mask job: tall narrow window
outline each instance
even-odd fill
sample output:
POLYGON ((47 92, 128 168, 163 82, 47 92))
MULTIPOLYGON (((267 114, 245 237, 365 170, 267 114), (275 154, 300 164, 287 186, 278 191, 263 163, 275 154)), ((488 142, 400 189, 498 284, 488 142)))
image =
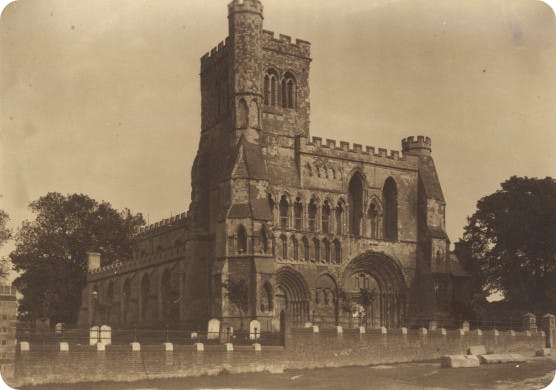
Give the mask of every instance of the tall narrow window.
POLYGON ((243 129, 248 128, 249 126, 249 110, 246 102, 244 99, 240 99, 238 105, 238 117, 237 121, 238 125, 238 128, 243 129))
POLYGON ((331 262, 331 257, 330 244, 328 240, 326 239, 324 240, 323 241, 323 252, 324 262, 329 263, 331 262))
POLYGON ((314 251, 314 256, 313 258, 315 262, 320 262, 321 257, 320 248, 320 243, 318 239, 316 238, 313 239, 314 251))
POLYGON ((274 221, 274 215, 275 203, 273 198, 271 194, 269 192, 268 197, 268 204, 272 218, 273 223, 274 221))
POLYGON ((288 72, 284 77, 282 81, 282 107, 287 108, 295 108, 296 102, 295 103, 296 97, 296 92, 295 79, 293 75, 288 72))
POLYGON ((303 260, 305 261, 309 261, 310 256, 309 255, 309 243, 306 237, 303 237, 302 240, 302 250, 303 260))
POLYGON ((368 213, 368 215, 370 226, 370 234, 371 238, 376 239, 378 238, 378 207, 375 200, 373 200, 370 205, 368 213))
POLYGON ((270 77, 270 81, 271 87, 270 86, 271 104, 272 106, 276 106, 277 104, 277 78, 273 73, 270 77))
POLYGON ((355 173, 351 179, 349 183, 349 193, 350 215, 350 232, 356 236, 360 236, 361 230, 360 231, 362 212, 363 214, 363 179, 360 173, 355 173))
POLYGON ((237 251, 240 253, 245 253, 247 249, 247 234, 244 226, 243 225, 239 225, 237 229, 237 251))
POLYGON ((336 264, 340 264, 341 262, 341 245, 339 241, 335 239, 334 244, 334 259, 336 264))
POLYGON ((311 199, 311 200, 308 207, 308 218, 309 230, 312 231, 316 231, 316 220, 317 208, 316 203, 314 199, 311 199))
POLYGON ((283 259, 287 259, 288 257, 287 239, 286 236, 282 235, 280 237, 281 256, 283 259))
POLYGON ((398 239, 397 212, 397 187, 395 181, 390 177, 385 182, 383 190, 383 202, 384 238, 387 240, 394 241, 398 239))
POLYGON ((265 105, 269 105, 270 103, 270 78, 268 74, 266 74, 264 78, 264 103, 265 105))
POLYGON ((282 229, 287 229, 289 226, 289 204, 285 195, 284 194, 281 198, 279 206, 280 218, 280 225, 282 229))
POLYGON ((295 202, 294 207, 294 217, 295 229, 297 230, 301 230, 302 228, 302 222, 303 206, 299 197, 298 197, 295 202))
POLYGON ((322 214, 321 218, 322 222, 322 231, 325 233, 329 233, 330 217, 330 206, 328 201, 325 201, 322 208, 322 214))
POLYGON ((292 237, 291 242, 292 240, 293 258, 295 261, 299 260, 299 248, 297 239, 294 237, 292 237))
POLYGON ((343 232, 343 225, 344 211, 343 202, 339 201, 336 208, 336 234, 341 235, 343 232))
POLYGON ((268 236, 266 230, 263 225, 263 227, 261 229, 261 235, 260 233, 261 239, 261 245, 263 253, 265 253, 265 254, 269 252, 269 243, 268 236))
POLYGON ((281 101, 282 107, 288 107, 287 102, 287 89, 286 80, 282 80, 281 85, 281 101))

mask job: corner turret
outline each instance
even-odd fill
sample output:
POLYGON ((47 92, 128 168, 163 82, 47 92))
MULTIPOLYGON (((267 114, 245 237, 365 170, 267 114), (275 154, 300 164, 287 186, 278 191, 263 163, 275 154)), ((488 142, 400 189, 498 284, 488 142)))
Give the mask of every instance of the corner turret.
POLYGON ((432 148, 431 147, 431 140, 429 137, 421 136, 417 136, 417 140, 412 136, 402 139, 402 150, 404 154, 413 155, 431 155, 432 148))

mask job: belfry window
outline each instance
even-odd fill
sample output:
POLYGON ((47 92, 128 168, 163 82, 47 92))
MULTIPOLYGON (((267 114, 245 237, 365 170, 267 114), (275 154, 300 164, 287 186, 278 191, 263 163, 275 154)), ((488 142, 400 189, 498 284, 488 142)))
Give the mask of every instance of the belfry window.
POLYGON ((314 199, 311 199, 311 200, 308 207, 308 218, 309 230, 312 231, 316 231, 316 220, 317 208, 316 203, 314 199))
POLYGON ((292 74, 288 72, 284 77, 281 84, 281 98, 282 107, 287 108, 295 108, 296 104, 295 100, 296 96, 296 85, 295 80, 292 74))
POLYGON ((330 217, 330 206, 328 201, 324 201, 324 203, 322 209, 322 215, 321 219, 322 221, 322 232, 325 233, 329 233, 330 217))
POLYGON ((297 198, 294 204, 294 217, 295 229, 297 230, 301 230, 302 228, 302 220, 303 206, 301 202, 300 198, 297 198))
POLYGON ((278 77, 277 72, 273 69, 268 69, 264 77, 263 84, 263 94, 264 104, 267 106, 276 106, 278 103, 278 77))

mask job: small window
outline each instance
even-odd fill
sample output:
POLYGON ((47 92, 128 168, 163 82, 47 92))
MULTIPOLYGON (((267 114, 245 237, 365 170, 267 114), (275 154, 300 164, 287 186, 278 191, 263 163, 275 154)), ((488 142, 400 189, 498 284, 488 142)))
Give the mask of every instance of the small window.
POLYGON ((237 251, 240 253, 245 253, 247 249, 247 234, 245 229, 243 225, 239 225, 237 229, 237 251))

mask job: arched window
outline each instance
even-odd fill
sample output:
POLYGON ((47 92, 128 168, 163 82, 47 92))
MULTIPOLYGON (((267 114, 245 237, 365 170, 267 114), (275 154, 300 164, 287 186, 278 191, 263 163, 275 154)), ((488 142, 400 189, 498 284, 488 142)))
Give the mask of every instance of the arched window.
POLYGON ((320 243, 318 239, 316 238, 313 239, 314 253, 313 252, 314 258, 312 259, 316 262, 320 262, 321 257, 320 248, 320 243))
POLYGON ((309 243, 306 237, 303 237, 301 243, 302 241, 302 252, 303 260, 305 261, 309 261, 309 243))
POLYGON ((292 236, 291 241, 292 241, 293 257, 294 260, 299 260, 299 247, 298 242, 296 238, 292 236))
POLYGON ((270 103, 270 76, 267 74, 265 74, 264 79, 264 103, 265 105, 269 105, 270 103))
POLYGON ((324 238, 323 243, 323 261, 327 263, 330 263, 331 261, 331 257, 330 244, 328 240, 324 238))
POLYGON ((150 293, 150 278, 148 274, 144 274, 141 284, 141 317, 143 321, 147 320, 148 316, 149 305, 150 293))
POLYGON ((302 222, 303 206, 299 197, 295 200, 294 207, 294 219, 295 229, 297 230, 301 230, 302 228, 302 222))
POLYGON ((397 187, 395 182, 390 176, 385 182, 383 190, 383 200, 384 238, 387 240, 394 241, 398 239, 397 212, 397 187))
POLYGON ((363 179, 360 173, 358 172, 354 174, 349 183, 349 193, 350 215, 350 231, 353 235, 358 236, 360 235, 361 231, 360 232, 361 219, 363 212, 363 179))
POLYGON ((131 281, 130 279, 126 279, 123 286, 123 319, 124 323, 128 323, 128 321, 130 321, 129 315, 131 299, 131 281))
POLYGON ((273 298, 272 287, 269 282, 265 282, 262 289, 261 303, 261 307, 260 308, 262 312, 272 311, 273 309, 273 298))
POLYGON ((264 226, 261 229, 261 234, 260 232, 262 250, 265 254, 269 252, 269 242, 268 235, 264 226))
POLYGON ((288 257, 287 239, 286 236, 282 235, 281 234, 280 239, 281 256, 283 259, 287 259, 288 257))
POLYGON ((282 229, 287 229, 289 226, 289 204, 287 199, 285 195, 283 195, 280 200, 279 206, 280 218, 280 225, 282 229))
POLYGON ((343 203, 342 201, 338 201, 336 209, 336 234, 341 235, 343 232, 343 226, 344 210, 343 203))
POLYGON ((240 253, 245 253, 247 249, 247 234, 244 226, 243 225, 239 225, 237 229, 237 252, 240 253))
POLYGON ((341 262, 341 245, 339 241, 335 239, 334 244, 334 259, 336 264, 340 264, 341 262))
POLYGON ((330 217, 330 206, 328 201, 326 200, 323 205, 322 210, 322 214, 321 218, 322 222, 322 231, 325 233, 329 233, 330 217))
POLYGON ((271 213, 273 223, 274 221, 274 214, 275 202, 272 196, 273 195, 269 193, 267 198, 270 211, 271 213))
POLYGON ((282 107, 287 108, 295 108, 296 102, 295 103, 296 97, 296 90, 295 79, 291 73, 286 73, 282 82, 282 107))
POLYGON ((377 205, 376 200, 373 199, 370 204, 368 212, 368 216, 370 227, 370 234, 371 238, 376 239, 378 238, 378 232, 379 226, 378 222, 379 216, 378 206, 377 205))
POLYGON ((271 105, 276 107, 277 103, 277 81, 277 76, 273 73, 270 77, 270 85, 271 105))
POLYGON ((316 231, 316 220, 317 208, 316 203, 314 199, 311 199, 311 200, 308 207, 308 218, 309 230, 312 231, 316 231))
POLYGON ((238 105, 238 115, 237 124, 238 128, 243 129, 250 127, 249 126, 249 110, 246 102, 244 99, 240 99, 238 105))

